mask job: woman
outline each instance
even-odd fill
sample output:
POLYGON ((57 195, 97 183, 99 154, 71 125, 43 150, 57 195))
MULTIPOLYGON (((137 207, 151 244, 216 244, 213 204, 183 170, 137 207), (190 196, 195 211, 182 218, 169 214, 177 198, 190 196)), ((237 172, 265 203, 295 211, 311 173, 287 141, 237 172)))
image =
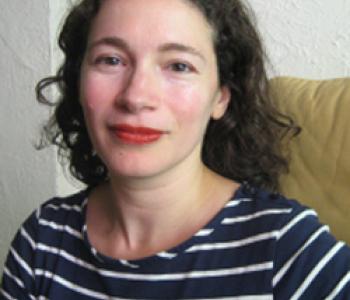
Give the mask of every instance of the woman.
POLYGON ((350 250, 342 243, 337 243, 318 222, 314 212, 273 192, 278 189, 278 175, 287 167, 279 145, 281 137, 297 131, 292 121, 277 112, 269 101, 261 45, 246 9, 239 0, 198 1, 180 0, 84 0, 73 8, 64 25, 60 38, 60 45, 66 58, 57 76, 43 80, 38 87, 39 100, 48 103, 40 91, 52 83, 58 83, 61 90, 61 100, 57 105, 54 117, 46 128, 47 139, 68 154, 72 173, 88 186, 87 190, 67 198, 55 198, 42 205, 24 224, 15 238, 6 263, 2 286, 2 296, 6 299, 234 299, 320 299, 329 298, 346 299, 350 297, 350 250))

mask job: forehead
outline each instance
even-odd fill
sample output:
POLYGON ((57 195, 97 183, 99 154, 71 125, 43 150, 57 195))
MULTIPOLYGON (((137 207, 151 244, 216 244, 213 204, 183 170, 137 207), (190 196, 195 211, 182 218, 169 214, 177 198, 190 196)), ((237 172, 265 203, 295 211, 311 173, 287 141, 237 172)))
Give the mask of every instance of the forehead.
POLYGON ((111 35, 117 35, 125 40, 132 37, 136 42, 138 38, 147 38, 154 41, 158 39, 167 40, 179 39, 190 42, 199 43, 212 43, 213 37, 213 32, 211 27, 199 9, 194 4, 187 0, 104 0, 100 9, 92 24, 90 35, 90 39, 96 39, 111 35))

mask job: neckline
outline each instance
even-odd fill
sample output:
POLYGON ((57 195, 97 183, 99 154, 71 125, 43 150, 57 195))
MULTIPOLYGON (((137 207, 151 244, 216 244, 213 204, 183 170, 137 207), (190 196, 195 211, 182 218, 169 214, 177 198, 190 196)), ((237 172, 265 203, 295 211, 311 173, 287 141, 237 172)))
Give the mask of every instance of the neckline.
POLYGON ((225 205, 220 209, 216 215, 212 218, 199 230, 193 235, 184 241, 173 247, 151 255, 131 260, 120 259, 111 257, 99 252, 90 242, 87 231, 86 216, 87 206, 89 195, 91 191, 91 188, 86 189, 84 195, 84 200, 82 204, 82 234, 85 245, 90 251, 90 252, 100 264, 106 267, 115 269, 121 267, 129 269, 138 269, 140 265, 145 265, 158 263, 162 263, 173 260, 180 256, 188 249, 192 246, 199 243, 210 242, 212 232, 224 218, 226 209, 232 201, 235 201, 245 197, 246 184, 242 183, 233 193, 231 197, 227 200, 225 205))

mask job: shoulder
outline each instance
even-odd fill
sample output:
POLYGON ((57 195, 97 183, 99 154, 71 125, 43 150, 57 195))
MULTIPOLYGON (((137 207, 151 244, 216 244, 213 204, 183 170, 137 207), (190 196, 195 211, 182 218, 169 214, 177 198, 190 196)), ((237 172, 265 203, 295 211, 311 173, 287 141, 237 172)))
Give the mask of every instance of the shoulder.
POLYGON ((268 227, 272 230, 276 230, 276 236, 280 237, 299 223, 307 220, 309 225, 307 226, 312 226, 312 224, 319 226, 317 214, 313 209, 300 204, 297 200, 288 198, 278 193, 274 193, 266 190, 251 186, 244 183, 237 193, 234 200, 242 201, 244 204, 239 206, 240 214, 249 215, 251 219, 255 221, 255 224, 263 227, 268 227))
POLYGON ((45 202, 30 215, 21 225, 11 245, 20 255, 26 255, 28 260, 28 265, 30 265, 29 261, 33 262, 36 254, 42 248, 60 248, 64 240, 66 245, 68 240, 71 245, 83 240, 84 212, 84 207, 87 196, 87 189, 80 192, 69 196, 52 198, 45 202))
POLYGON ((246 221, 240 230, 252 232, 258 234, 262 233, 266 234, 268 233, 273 242, 274 261, 276 265, 281 264, 294 255, 312 249, 318 249, 317 253, 325 253, 336 244, 340 248, 344 247, 348 252, 350 251, 344 243, 338 242, 330 232, 329 226, 321 223, 315 210, 301 204, 296 200, 287 198, 282 195, 274 193, 261 189, 248 186, 241 188, 236 198, 244 201, 244 205, 238 206, 238 220, 250 220, 250 224, 246 221))
POLYGON ((82 239, 82 227, 84 223, 84 209, 88 193, 86 189, 75 194, 63 197, 55 197, 48 200, 30 214, 28 218, 21 225, 15 237, 13 244, 17 248, 21 248, 23 244, 29 244, 33 249, 37 249, 37 244, 44 242, 58 240, 64 235, 68 234, 78 239, 82 239))
POLYGON ((13 240, 9 251, 4 269, 4 274, 2 282, 3 289, 17 299, 22 299, 24 295, 34 295, 37 284, 35 278, 37 270, 43 270, 56 259, 54 255, 58 253, 63 249, 68 249, 72 250, 81 248, 82 238, 83 210, 85 200, 87 196, 87 191, 83 191, 67 197, 56 197, 49 200, 44 203, 27 218, 19 229, 13 240))
POLYGON ((36 211, 37 217, 48 218, 48 219, 55 218, 61 216, 65 216, 69 214, 76 213, 81 214, 86 204, 87 199, 88 195, 88 190, 83 190, 74 194, 63 197, 55 197, 50 199, 42 204, 36 211))
POLYGON ((82 237, 82 227, 85 223, 85 210, 88 194, 88 190, 83 190, 75 194, 63 197, 55 197, 43 203, 32 216, 32 221, 36 222, 38 226, 38 231, 39 239, 52 239, 49 237, 65 234, 69 234, 81 239, 82 237), (34 214, 35 216, 35 220, 33 220, 34 214))
POLYGON ((263 227, 270 222, 270 226, 275 234, 273 250, 273 283, 274 294, 277 298, 286 299, 303 297, 307 299, 323 299, 332 296, 346 297, 350 292, 350 250, 345 243, 337 241, 329 231, 329 227, 319 222, 317 214, 314 210, 302 205, 295 200, 259 189, 253 188, 252 191, 243 191, 242 194, 249 198, 249 208, 254 216, 264 215, 257 227, 263 227))
POLYGON ((350 249, 344 242, 338 241, 330 234, 328 226, 320 223, 314 210, 302 205, 295 200, 287 198, 281 195, 255 188, 248 189, 241 191, 241 196, 251 199, 247 206, 253 216, 266 216, 260 218, 260 223, 255 225, 262 229, 267 223, 275 234, 273 250, 273 277, 272 282, 274 294, 278 299, 322 299, 326 298, 349 299, 350 291, 350 249))
POLYGON ((64 209, 67 210, 76 210, 78 206, 79 207, 83 205, 83 203, 86 199, 89 193, 90 192, 86 189, 85 189, 70 195, 59 197, 54 197, 44 202, 39 208, 41 210, 49 209, 50 208, 56 210, 64 209))

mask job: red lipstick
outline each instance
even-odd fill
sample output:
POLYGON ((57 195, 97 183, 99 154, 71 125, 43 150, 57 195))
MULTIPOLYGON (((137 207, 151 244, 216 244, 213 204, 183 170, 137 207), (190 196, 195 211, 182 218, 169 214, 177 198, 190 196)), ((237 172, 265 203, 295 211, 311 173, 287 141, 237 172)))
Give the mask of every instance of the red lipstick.
POLYGON ((113 130, 118 139, 125 143, 130 144, 134 144, 139 145, 152 143, 158 140, 166 132, 152 128, 140 126, 134 126, 126 124, 117 124, 119 125, 113 126, 113 130))

